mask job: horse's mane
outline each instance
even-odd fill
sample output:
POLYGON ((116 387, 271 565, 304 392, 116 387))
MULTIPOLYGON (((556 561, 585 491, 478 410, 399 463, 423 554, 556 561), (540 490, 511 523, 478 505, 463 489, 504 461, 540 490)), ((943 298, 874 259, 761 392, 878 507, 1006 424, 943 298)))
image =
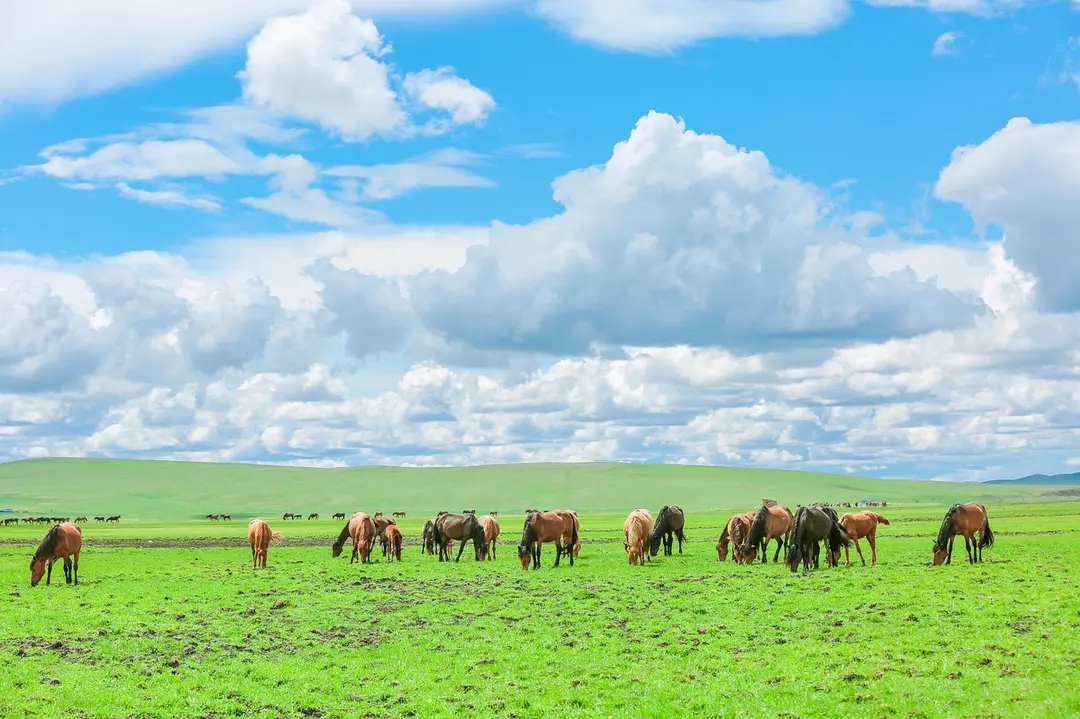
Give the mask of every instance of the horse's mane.
POLYGON ((730 535, 730 542, 741 552, 743 552, 743 545, 741 539, 742 529, 742 523, 736 521, 730 535))
POLYGON ((828 537, 829 546, 834 554, 842 547, 846 546, 850 546, 852 542, 846 530, 839 522, 836 518, 836 514, 833 510, 831 518, 831 526, 828 537))
POLYGON ((954 518, 961 508, 958 503, 952 505, 947 512, 940 527, 938 535, 933 548, 935 552, 946 547, 949 537, 953 535, 954 522, 954 518))
POLYGON ((746 539, 746 544, 750 546, 755 546, 759 544, 764 535, 768 513, 768 507, 762 506, 756 512, 746 539))
POLYGON ((55 549, 60 537, 60 524, 55 524, 48 532, 39 544, 35 552, 34 558, 36 559, 42 556, 48 557, 55 549))
POLYGON ((788 550, 785 560, 790 569, 796 567, 802 558, 802 554, 800 548, 802 536, 805 532, 805 527, 804 522, 808 507, 799 507, 794 516, 794 520, 790 535, 790 540, 788 544, 788 550))
POLYGON ((534 525, 529 520, 532 515, 529 515, 526 520, 523 529, 523 535, 518 547, 527 547, 536 541, 536 530, 534 525))
POLYGON ((664 505, 658 513, 653 526, 650 531, 648 536, 650 540, 660 536, 665 533, 669 520, 670 506, 664 505))

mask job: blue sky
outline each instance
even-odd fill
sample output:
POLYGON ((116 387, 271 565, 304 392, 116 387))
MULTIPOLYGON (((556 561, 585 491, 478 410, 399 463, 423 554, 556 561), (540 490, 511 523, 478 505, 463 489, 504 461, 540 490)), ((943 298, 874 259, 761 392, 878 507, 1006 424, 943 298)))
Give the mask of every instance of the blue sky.
POLYGON ((201 0, 148 6, 115 0, 97 10, 0 18, 0 205, 0 334, 12 348, 0 360, 0 458, 66 454, 307 463, 458 463, 534 460, 618 459, 774 466, 965 480, 1075 469, 1080 407, 1068 400, 1079 359, 1067 342, 1080 302, 1067 277, 1078 266, 1075 162, 1080 156, 1080 8, 1074 3, 981 0, 637 3, 623 12, 600 0, 452 0, 433 16, 431 0, 238 3, 224 14, 201 0))

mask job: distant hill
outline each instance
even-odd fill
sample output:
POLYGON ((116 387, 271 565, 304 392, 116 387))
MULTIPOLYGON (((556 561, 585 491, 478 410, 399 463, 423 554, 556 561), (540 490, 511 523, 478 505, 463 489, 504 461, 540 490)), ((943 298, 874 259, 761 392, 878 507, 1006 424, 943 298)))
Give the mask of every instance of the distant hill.
POLYGON ((1080 472, 1076 473, 1050 475, 1036 474, 1016 479, 1009 479, 989 480, 982 483, 984 484, 1007 485, 1035 485, 1046 486, 1069 485, 1080 484, 1080 472))
POLYGON ((789 506, 825 501, 834 503, 867 499, 892 503, 1017 502, 1059 500, 1055 488, 907 480, 886 480, 814 472, 722 467, 619 463, 527 463, 447 468, 407 468, 376 466, 335 469, 318 469, 247 464, 98 459, 37 459, 0 463, 0 507, 13 507, 22 512, 62 516, 120 514, 126 518, 160 520, 198 518, 210 513, 228 512, 237 520, 255 515, 279 516, 285 512, 318 513, 403 510, 412 513, 434 513, 441 509, 516 512, 531 508, 571 507, 584 512, 626 511, 638 507, 658 508, 664 504, 678 504, 689 510, 736 509, 758 506, 762 497, 773 498, 789 506))

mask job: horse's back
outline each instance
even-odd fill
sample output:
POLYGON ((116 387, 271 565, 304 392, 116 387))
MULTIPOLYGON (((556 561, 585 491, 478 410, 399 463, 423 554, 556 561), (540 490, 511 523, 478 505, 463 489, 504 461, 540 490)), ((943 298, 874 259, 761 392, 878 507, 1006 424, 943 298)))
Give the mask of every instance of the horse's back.
POLYGON ((81 549, 81 541, 82 537, 81 528, 77 525, 71 522, 64 522, 59 525, 63 540, 63 548, 70 554, 78 553, 81 549))

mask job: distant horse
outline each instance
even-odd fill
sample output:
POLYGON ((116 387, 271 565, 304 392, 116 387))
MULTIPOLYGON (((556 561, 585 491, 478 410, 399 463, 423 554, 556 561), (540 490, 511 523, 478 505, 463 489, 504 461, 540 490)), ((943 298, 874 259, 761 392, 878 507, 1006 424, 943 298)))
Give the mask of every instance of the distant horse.
POLYGON ((650 555, 656 557, 662 540, 663 541, 665 557, 672 555, 672 548, 676 536, 679 544, 679 553, 682 554, 682 548, 685 537, 683 530, 685 522, 684 511, 678 506, 671 506, 665 505, 661 509, 648 537, 650 555))
POLYGON ((491 510, 489 513, 489 515, 493 517, 497 517, 498 515, 498 511, 496 510, 491 510))
POLYGON ((403 511, 395 511, 391 514, 395 517, 405 518, 407 514, 403 511))
POLYGON ((307 519, 310 520, 318 520, 319 518, 319 514, 317 513, 312 513, 308 515, 307 519))
POLYGON ((57 558, 62 558, 65 576, 65 583, 78 585, 78 566, 82 540, 81 529, 73 523, 65 522, 53 526, 46 534, 38 546, 30 562, 31 586, 36 586, 40 581, 42 575, 46 573, 46 584, 50 585, 52 566, 57 558))
POLYGON ((220 519, 227 521, 231 521, 231 514, 222 514, 220 519))
POLYGON ((256 518, 249 521, 248 536, 252 554, 253 569, 261 568, 265 569, 267 560, 267 550, 271 540, 279 540, 283 538, 280 532, 272 531, 264 520, 256 518))
POLYGON ((373 518, 378 518, 383 516, 383 512, 381 511, 377 511, 373 516, 373 518))
POLYGON ((950 564, 954 541, 957 534, 963 535, 970 563, 982 562, 982 550, 993 546, 994 536, 989 525, 985 506, 979 503, 953 504, 945 515, 933 548, 933 565, 939 565, 943 562, 950 564), (976 532, 979 536, 977 542, 975 536, 976 532))
POLYGON ((88 517, 84 516, 78 516, 80 517, 76 517, 75 522, 76 523, 86 522, 88 517))
POLYGON ((488 550, 485 554, 485 558, 489 560, 495 560, 496 556, 496 543, 501 531, 499 523, 495 517, 490 515, 485 515, 478 518, 478 522, 483 526, 485 536, 485 540, 488 550))
POLYGON ((282 519, 284 520, 289 520, 293 518, 294 514, 291 512, 288 512, 284 513, 282 519))
MULTIPOLYGON (((868 510, 854 513, 845 513, 840 519, 840 523, 845 529, 849 537, 853 542, 864 567, 865 562, 858 539, 866 539, 872 551, 872 566, 876 566, 876 531, 879 524, 890 525, 889 520, 880 514, 868 510)), ((849 548, 845 547, 846 566, 850 566, 849 548)))
POLYGON ((448 513, 439 515, 435 521, 436 541, 439 547, 439 561, 450 561, 449 543, 453 540, 457 540, 460 544, 458 554, 454 561, 459 561, 467 541, 473 541, 475 560, 481 562, 487 550, 484 528, 473 514, 454 514, 448 513))
POLYGON ((761 563, 767 563, 767 551, 768 543, 774 538, 777 542, 777 548, 772 562, 777 562, 780 552, 784 547, 786 543, 785 539, 790 531, 794 520, 793 516, 789 509, 782 505, 764 505, 755 512, 745 544, 740 547, 741 553, 749 558, 750 563, 754 561, 759 547, 762 554, 761 563))
POLYGON ((376 532, 374 522, 370 516, 363 512, 356 512, 350 518, 332 546, 332 555, 335 559, 340 555, 346 539, 351 537, 353 541, 353 550, 350 560, 350 564, 358 560, 362 563, 369 563, 371 549, 375 539, 376 532))
MULTIPOLYGON (((94 521, 104 522, 106 517, 102 516, 94 516, 94 521)), ((28 520, 23 520, 26 521, 28 520)))
POLYGON ((647 509, 636 509, 629 513, 624 522, 624 547, 628 556, 629 565, 645 564, 648 558, 646 546, 651 539, 650 532, 653 522, 653 517, 647 509))
POLYGON ((119 523, 121 516, 122 515, 114 515, 107 517, 106 522, 106 523, 110 522, 114 522, 119 523))
POLYGON ((391 562, 395 560, 401 561, 402 555, 402 547, 403 539, 401 531, 394 523, 385 528, 386 541, 389 548, 386 561, 391 562))
POLYGON ((738 525, 741 530, 740 538, 732 548, 734 552, 733 560, 737 563, 741 563, 741 555, 739 548, 742 539, 748 532, 755 514, 754 510, 730 516, 731 517, 720 534, 716 548, 719 561, 726 561, 729 546, 732 540, 732 530, 738 525))
POLYGON ((219 519, 219 515, 215 514, 207 514, 206 518, 211 521, 216 521, 219 519))
POLYGON ((556 559, 553 566, 557 567, 564 552, 570 556, 570 566, 574 564, 573 548, 578 542, 578 520, 575 512, 567 510, 556 510, 544 512, 533 512, 528 515, 524 524, 522 537, 518 547, 518 555, 523 568, 527 569, 531 562, 534 569, 539 569, 543 542, 554 542, 556 546, 556 559))
POLYGON ((345 515, 346 516, 344 512, 340 512, 332 514, 332 519, 345 519, 345 515))
POLYGON ((792 573, 797 571, 800 560, 804 566, 803 574, 808 576, 811 559, 817 556, 820 540, 826 540, 827 565, 831 566, 839 555, 839 549, 850 545, 851 541, 837 519, 835 511, 830 508, 818 506, 804 506, 799 508, 794 517, 794 523, 790 534, 785 561, 792 573))

